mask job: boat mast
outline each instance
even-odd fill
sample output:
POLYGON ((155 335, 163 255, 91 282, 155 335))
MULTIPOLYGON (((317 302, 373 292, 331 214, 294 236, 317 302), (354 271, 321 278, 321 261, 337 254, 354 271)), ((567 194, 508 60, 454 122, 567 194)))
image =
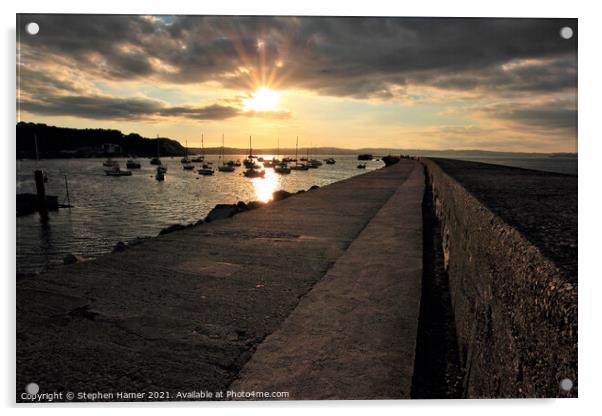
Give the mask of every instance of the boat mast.
POLYGON ((221 154, 222 164, 225 165, 224 150, 224 135, 222 132, 222 145, 221 154))
POLYGON ((279 137, 277 140, 277 152, 276 159, 279 160, 279 137))
POLYGON ((295 165, 298 165, 298 135, 296 141, 296 146, 295 161, 295 165))
POLYGON ((249 137, 249 159, 253 158, 252 157, 252 143, 251 134, 249 137))

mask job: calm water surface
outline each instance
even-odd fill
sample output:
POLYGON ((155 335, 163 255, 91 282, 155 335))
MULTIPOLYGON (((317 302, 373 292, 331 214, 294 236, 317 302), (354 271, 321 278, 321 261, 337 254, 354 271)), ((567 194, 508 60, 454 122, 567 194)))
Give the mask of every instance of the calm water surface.
MULTIPOLYGON (((367 170, 358 170, 356 156, 337 156, 335 165, 324 165, 319 168, 306 171, 294 171, 287 175, 278 175, 271 169, 266 169, 266 178, 247 178, 242 175, 244 168, 240 167, 233 173, 215 172, 214 176, 200 176, 194 171, 182 170, 179 157, 161 159, 168 169, 165 181, 160 183, 154 179, 155 166, 151 166, 148 159, 138 159, 143 168, 133 171, 133 175, 128 177, 110 177, 105 175, 101 159, 85 159, 41 160, 39 166, 48 172, 47 194, 58 196, 61 203, 67 195, 63 176, 67 176, 70 198, 73 208, 50 213, 50 220, 46 226, 41 223, 37 214, 17 218, 17 272, 35 272, 61 263, 64 256, 70 253, 91 257, 110 251, 118 241, 128 242, 138 237, 156 236, 161 229, 176 223, 189 224, 205 217, 216 204, 256 200, 268 201, 275 190, 297 191, 315 185, 322 186, 384 166, 380 161, 367 162, 367 170)), ((17 193, 35 192, 33 173, 35 162, 28 160, 17 161, 17 193)), ((235 155, 226 158, 243 160, 245 156, 235 155)), ((126 159, 116 159, 124 170, 126 159)), ((318 159, 322 160, 330 155, 317 155, 318 159)))
MULTIPOLYGON (((272 169, 266 169, 266 178, 246 178, 242 174, 244 168, 240 167, 233 173, 215 172, 214 176, 200 176, 194 171, 183 171, 179 158, 162 158, 168 169, 165 182, 159 182, 154 179, 155 167, 149 164, 149 159, 140 159, 143 168, 134 171, 131 177, 110 177, 105 175, 101 159, 42 160, 39 165, 48 172, 47 194, 59 196, 59 202, 66 200, 64 176, 67 176, 72 208, 51 212, 48 224, 42 224, 37 214, 17 218, 17 272, 36 272, 62 263, 63 256, 70 253, 91 257, 110 251, 118 241, 128 242, 138 237, 156 236, 161 229, 176 223, 189 224, 205 217, 216 204, 255 200, 268 201, 275 190, 297 191, 315 185, 323 186, 365 172, 357 168, 356 156, 336 156, 337 163, 306 171, 294 171, 288 175, 276 175, 272 169)), ((577 174, 577 158, 495 158, 481 157, 468 160, 562 173, 577 174)), ((17 193, 36 191, 33 178, 34 160, 17 161, 17 193)), ((382 167, 383 163, 379 161, 367 162, 367 171, 382 167)), ((226 159, 244 159, 244 155, 233 155, 226 159)), ((124 169, 126 159, 117 159, 124 169)), ((329 155, 320 155, 315 157, 322 160, 329 155)))

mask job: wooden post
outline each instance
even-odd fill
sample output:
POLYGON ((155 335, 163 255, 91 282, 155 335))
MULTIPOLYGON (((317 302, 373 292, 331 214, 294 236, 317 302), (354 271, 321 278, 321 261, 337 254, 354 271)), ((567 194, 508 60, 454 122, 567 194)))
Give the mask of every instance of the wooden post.
POLYGON ((43 171, 38 169, 34 171, 35 181, 36 187, 37 199, 38 211, 42 220, 47 222, 48 218, 48 212, 46 200, 44 179, 44 175, 43 171))

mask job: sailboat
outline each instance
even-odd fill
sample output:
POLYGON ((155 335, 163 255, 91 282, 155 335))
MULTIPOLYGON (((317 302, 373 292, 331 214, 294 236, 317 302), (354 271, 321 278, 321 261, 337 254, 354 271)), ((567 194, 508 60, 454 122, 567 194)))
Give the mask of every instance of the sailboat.
POLYGON ((247 168, 253 168, 256 164, 254 157, 252 153, 252 139, 250 135, 249 137, 249 154, 247 158, 243 161, 244 166, 247 168))
POLYGON ((204 162, 205 157, 204 156, 204 134, 202 134, 202 140, 201 138, 202 144, 202 153, 196 157, 192 159, 191 158, 191 162, 197 162, 201 163, 204 162))
POLYGON ((298 137, 297 135, 296 145, 295 160, 295 164, 289 168, 291 168, 291 170, 308 170, 308 166, 304 164, 300 164, 296 161, 299 159, 298 156, 298 137))
POLYGON ((162 163, 160 159, 160 144, 159 137, 157 134, 157 156, 152 158, 150 162, 151 165, 162 165, 162 163))
POLYGON ((234 162, 230 161, 231 162, 226 163, 224 157, 224 136, 222 133, 222 147, 220 157, 220 163, 218 163, 218 171, 223 172, 231 172, 235 171, 235 169, 234 162))
POLYGON ((287 174, 291 173, 291 169, 286 162, 282 161, 279 160, 279 140, 278 138, 278 142, 277 153, 276 158, 272 159, 273 167, 275 172, 281 174, 287 174))
POLYGON ((185 156, 185 157, 181 159, 182 166, 184 170, 193 170, 194 168, 194 166, 188 156, 188 150, 187 141, 186 139, 185 156))

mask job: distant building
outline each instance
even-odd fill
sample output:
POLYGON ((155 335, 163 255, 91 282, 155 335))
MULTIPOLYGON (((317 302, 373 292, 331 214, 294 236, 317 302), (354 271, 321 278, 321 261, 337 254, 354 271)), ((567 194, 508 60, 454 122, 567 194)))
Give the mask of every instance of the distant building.
POLYGON ((122 153, 122 149, 120 145, 112 143, 103 143, 101 147, 101 148, 104 153, 111 154, 118 154, 122 153))

